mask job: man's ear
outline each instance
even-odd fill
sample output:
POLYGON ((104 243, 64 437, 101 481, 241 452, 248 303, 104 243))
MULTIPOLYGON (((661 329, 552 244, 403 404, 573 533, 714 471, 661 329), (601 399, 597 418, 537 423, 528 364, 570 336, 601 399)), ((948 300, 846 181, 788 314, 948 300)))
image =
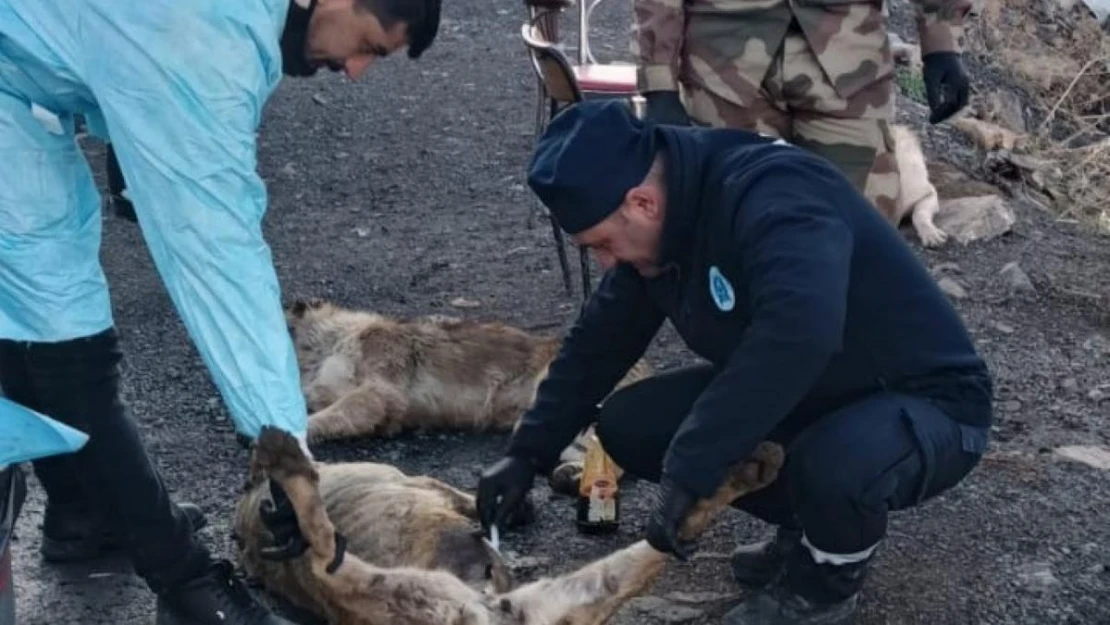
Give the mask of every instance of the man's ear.
POLYGON ((630 189, 626 195, 626 206, 635 216, 652 221, 659 221, 662 217, 662 209, 660 191, 657 187, 647 184, 641 184, 630 189))

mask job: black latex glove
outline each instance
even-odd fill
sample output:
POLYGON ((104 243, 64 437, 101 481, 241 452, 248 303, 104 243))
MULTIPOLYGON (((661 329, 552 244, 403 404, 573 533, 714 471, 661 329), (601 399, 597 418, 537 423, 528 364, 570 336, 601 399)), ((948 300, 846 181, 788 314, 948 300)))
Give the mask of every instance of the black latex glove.
POLYGON ((260 557, 273 561, 289 560, 298 557, 310 547, 301 533, 295 512, 285 492, 276 481, 270 480, 270 493, 273 501, 263 500, 260 506, 259 512, 264 525, 274 538, 271 544, 260 549, 260 557))
POLYGON ((645 118, 657 124, 662 124, 686 126, 692 125, 690 119, 680 99, 677 91, 655 91, 645 93, 646 107, 645 118))
POLYGON ((928 104, 931 111, 930 124, 937 124, 949 118, 968 103, 970 84, 969 77, 958 52, 935 52, 923 56, 923 76, 928 104))
POLYGON ((532 488, 536 471, 532 463, 521 457, 507 456, 485 470, 480 479, 477 492, 476 505, 483 532, 488 536, 490 527, 495 524, 501 529, 506 527, 506 521, 511 518, 532 488))
POLYGON ((686 561, 692 553, 692 545, 680 543, 678 532, 685 520, 688 513, 698 500, 696 496, 668 478, 664 476, 656 493, 647 528, 646 539, 651 546, 661 552, 674 554, 679 560, 686 561))

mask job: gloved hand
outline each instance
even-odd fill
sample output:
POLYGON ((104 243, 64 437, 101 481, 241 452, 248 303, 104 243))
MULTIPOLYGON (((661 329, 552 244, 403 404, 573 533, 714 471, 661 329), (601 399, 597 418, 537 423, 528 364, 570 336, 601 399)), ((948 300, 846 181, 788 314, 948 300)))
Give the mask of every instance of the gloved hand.
POLYGON ((507 456, 485 470, 480 478, 476 500, 476 505, 483 532, 488 536, 490 527, 496 524, 500 528, 505 528, 506 522, 515 512, 533 486, 536 471, 534 465, 526 459, 514 456, 507 456))
POLYGON ((274 561, 290 560, 303 554, 309 547, 300 530, 295 512, 285 492, 276 481, 270 480, 270 493, 273 501, 263 500, 260 506, 259 513, 264 525, 274 538, 272 545, 260 548, 260 556, 264 559, 274 561))
POLYGON ((930 123, 937 124, 949 118, 968 103, 970 84, 969 77, 958 52, 931 52, 923 56, 923 76, 928 104, 931 110, 930 123))
POLYGON ((656 493, 647 528, 646 539, 651 546, 661 552, 673 554, 682 561, 686 561, 691 554, 692 548, 690 544, 681 544, 678 536, 678 532, 688 513, 698 500, 696 496, 664 475, 656 493))
POLYGON ((645 118, 657 124, 662 124, 686 126, 692 125, 690 119, 682 103, 677 91, 653 91, 643 94, 646 101, 646 109, 645 118))

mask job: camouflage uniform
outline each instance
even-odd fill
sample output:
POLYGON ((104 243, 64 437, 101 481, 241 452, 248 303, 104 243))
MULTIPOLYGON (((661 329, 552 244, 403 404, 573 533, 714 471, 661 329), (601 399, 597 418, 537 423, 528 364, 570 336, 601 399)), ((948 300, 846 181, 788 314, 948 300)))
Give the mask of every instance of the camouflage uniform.
MULTIPOLYGON (((778 136, 819 153, 838 165, 883 213, 890 216, 898 190, 898 175, 888 123, 893 117, 893 62, 886 26, 886 11, 879 0, 634 0, 640 92, 682 89, 689 117, 702 124, 747 128, 778 136)), ((974 0, 913 0, 922 54, 940 51, 957 51, 964 20, 974 0)))

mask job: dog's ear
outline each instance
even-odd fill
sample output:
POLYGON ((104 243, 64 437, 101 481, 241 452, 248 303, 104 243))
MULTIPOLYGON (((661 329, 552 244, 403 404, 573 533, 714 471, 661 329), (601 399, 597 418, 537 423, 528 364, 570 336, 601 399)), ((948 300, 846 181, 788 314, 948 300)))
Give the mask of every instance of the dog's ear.
POLYGON ((290 314, 297 318, 302 317, 308 310, 318 308, 324 304, 323 299, 312 297, 306 298, 296 298, 288 308, 290 314))

